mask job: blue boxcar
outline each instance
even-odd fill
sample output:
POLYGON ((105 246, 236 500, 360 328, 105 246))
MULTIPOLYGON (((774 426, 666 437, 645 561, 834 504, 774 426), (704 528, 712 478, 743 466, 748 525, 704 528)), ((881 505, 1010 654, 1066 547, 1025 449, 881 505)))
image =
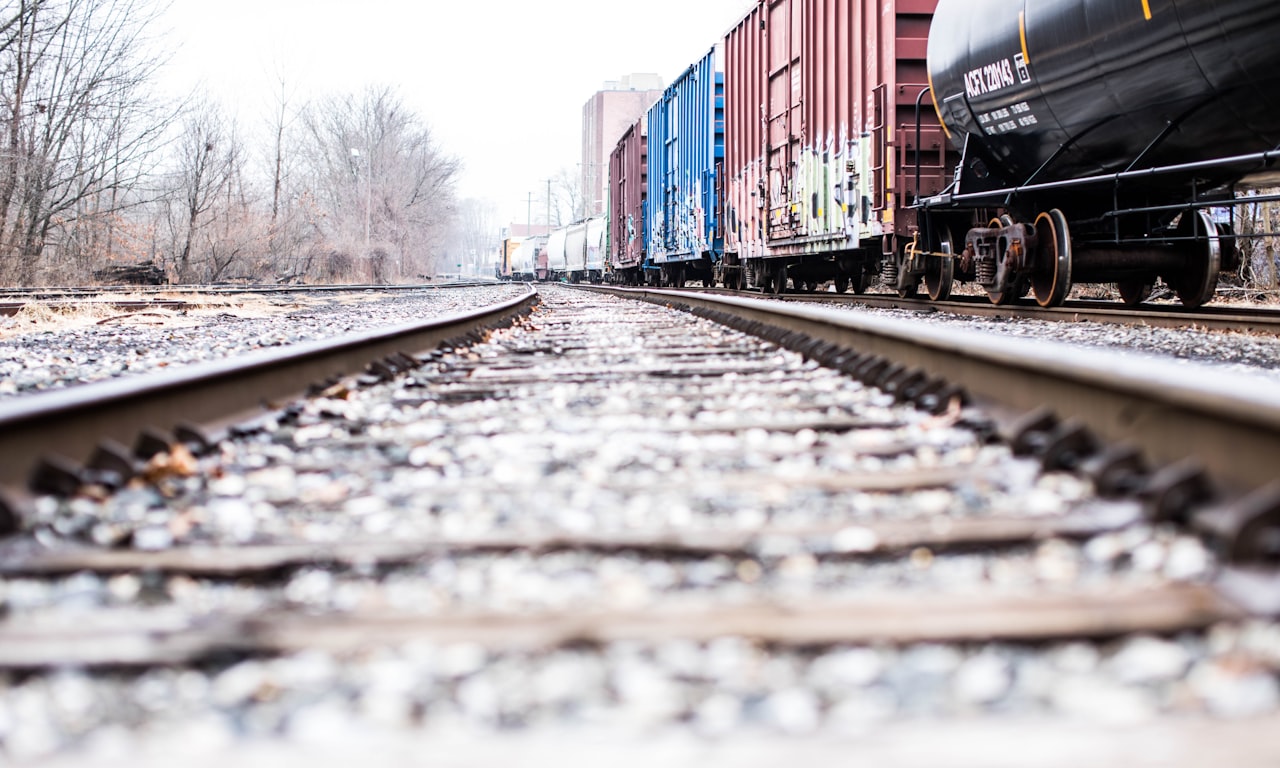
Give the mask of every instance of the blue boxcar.
POLYGON ((663 96, 648 112, 647 251, 650 262, 661 269, 664 285, 680 285, 689 279, 714 280, 723 252, 723 235, 719 219, 718 178, 724 158, 724 75, 718 64, 717 50, 713 48, 666 89, 663 96))

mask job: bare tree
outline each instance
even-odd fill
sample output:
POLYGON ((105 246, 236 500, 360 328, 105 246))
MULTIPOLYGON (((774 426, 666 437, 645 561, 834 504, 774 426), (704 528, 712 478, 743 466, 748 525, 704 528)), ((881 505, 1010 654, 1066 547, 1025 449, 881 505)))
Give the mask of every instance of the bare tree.
POLYGON ((582 218, 583 198, 580 176, 567 168, 561 168, 551 180, 549 191, 550 195, 551 223, 553 227, 564 226, 582 218))
POLYGON ((454 212, 453 189, 460 163, 441 149, 419 117, 407 109, 391 89, 370 88, 357 95, 331 97, 314 104, 304 111, 306 183, 314 196, 313 227, 330 252, 360 255, 362 277, 377 278, 378 262, 383 263, 381 278, 425 271, 428 257, 445 233, 454 212))
POLYGON ((85 216, 115 216, 123 205, 137 202, 126 194, 142 180, 165 124, 146 97, 145 86, 159 65, 143 34, 147 24, 155 18, 152 6, 140 0, 18 0, 0 24, 0 144, 6 150, 0 154, 0 272, 28 283, 35 280, 47 246, 65 238, 70 245, 78 241, 67 233, 85 216))
POLYGON ((479 273, 479 264, 483 263, 485 257, 495 252, 498 247, 499 226, 495 207, 491 201, 474 198, 466 198, 459 204, 455 230, 452 240, 450 251, 455 256, 454 263, 445 265, 447 271, 456 271, 459 265, 463 265, 479 273))
POLYGON ((194 252, 198 247, 197 241, 216 217, 215 207, 227 196, 239 163, 239 148, 233 129, 217 107, 205 100, 194 106, 184 122, 182 134, 175 146, 177 154, 172 195, 167 196, 170 226, 174 235, 175 249, 173 264, 180 282, 191 282, 197 279, 197 272, 193 267, 194 252))

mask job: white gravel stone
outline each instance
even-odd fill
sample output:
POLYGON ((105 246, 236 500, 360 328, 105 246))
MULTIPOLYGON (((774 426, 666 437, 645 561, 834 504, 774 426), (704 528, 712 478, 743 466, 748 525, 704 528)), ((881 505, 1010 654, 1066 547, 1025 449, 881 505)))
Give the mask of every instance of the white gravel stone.
POLYGON ((1056 683, 1052 692, 1052 704, 1056 710, 1068 716, 1088 721, 1118 726, 1138 724, 1152 719, 1156 713, 1156 704, 1150 695, 1138 689, 1125 687, 1108 678, 1094 675, 1081 675, 1065 677, 1056 683))
POLYGON ((1105 666, 1115 678, 1125 682, 1143 684, 1172 681, 1182 676, 1191 661, 1191 657, 1183 647, 1176 642, 1149 637, 1136 637, 1126 641, 1117 653, 1106 661, 1105 666))
POLYGON ((1280 686, 1274 672, 1266 670, 1248 658, 1228 657, 1199 662, 1188 676, 1192 688, 1205 702, 1210 711, 1220 717, 1240 718, 1251 717, 1274 711, 1280 704, 1280 686))
POLYGON ((775 692, 769 696, 765 705, 770 722, 783 733, 794 736, 806 735, 815 732, 820 724, 820 707, 817 698, 808 690, 797 688, 789 688, 775 692))
POLYGON ((1012 681, 1012 671, 1007 661, 994 653, 986 652, 968 659, 962 663, 955 676, 955 694, 962 703, 981 705, 998 701, 1008 690, 1012 681))

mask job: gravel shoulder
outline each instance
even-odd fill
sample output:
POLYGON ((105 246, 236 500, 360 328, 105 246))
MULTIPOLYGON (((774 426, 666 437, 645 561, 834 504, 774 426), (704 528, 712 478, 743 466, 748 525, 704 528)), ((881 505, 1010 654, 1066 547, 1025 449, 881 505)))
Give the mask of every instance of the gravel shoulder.
MULTIPOLYGON (((519 295, 523 286, 497 285, 484 287, 432 290, 406 294, 369 291, 309 296, 207 296, 206 302, 192 309, 115 312, 97 302, 68 312, 29 310, 12 317, 0 318, 0 399, 238 355, 254 350, 328 338, 422 318, 436 317, 488 306, 519 295)), ((183 300, 202 301, 184 294, 183 300)))

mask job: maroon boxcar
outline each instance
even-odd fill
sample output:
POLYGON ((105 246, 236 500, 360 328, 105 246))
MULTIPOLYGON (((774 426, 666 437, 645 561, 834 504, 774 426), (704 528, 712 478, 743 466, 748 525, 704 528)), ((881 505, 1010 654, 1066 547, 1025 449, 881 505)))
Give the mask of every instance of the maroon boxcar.
POLYGON ((645 254, 645 207, 647 184, 647 118, 643 114, 639 120, 622 135, 610 156, 610 207, 609 260, 613 282, 634 285, 642 283, 645 254))
POLYGON ((913 204, 917 196, 937 195, 949 181, 954 161, 927 93, 926 48, 931 17, 937 0, 762 0, 726 35, 726 112, 725 183, 726 259, 744 265, 748 283, 781 292, 790 278, 798 287, 814 288, 822 280, 834 280, 838 290, 862 290, 883 265, 891 273, 918 232, 913 204), (922 152, 916 152, 917 104, 923 117, 920 132, 922 152))

